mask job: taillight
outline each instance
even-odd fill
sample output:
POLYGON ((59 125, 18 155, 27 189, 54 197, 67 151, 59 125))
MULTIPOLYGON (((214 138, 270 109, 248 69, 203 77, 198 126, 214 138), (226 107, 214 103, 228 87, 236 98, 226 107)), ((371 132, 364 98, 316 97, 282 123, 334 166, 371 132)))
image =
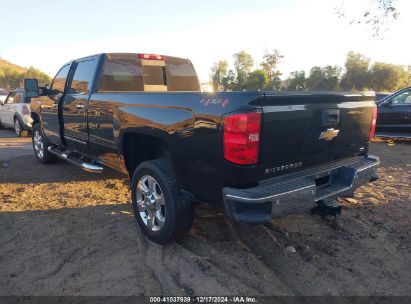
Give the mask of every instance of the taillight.
POLYGON ((374 136, 376 127, 377 113, 377 107, 375 104, 373 110, 372 123, 369 136, 369 141, 371 141, 374 136))
POLYGON ((250 165, 258 163, 259 151, 260 127, 261 112, 251 112, 247 113, 235 114, 224 117, 224 124, 223 145, 224 155, 225 159, 236 164, 245 165, 250 165))
POLYGON ((27 106, 23 106, 22 111, 23 115, 30 115, 30 111, 27 106))
POLYGON ((139 54, 139 59, 154 60, 165 60, 165 57, 163 55, 149 54, 139 54))

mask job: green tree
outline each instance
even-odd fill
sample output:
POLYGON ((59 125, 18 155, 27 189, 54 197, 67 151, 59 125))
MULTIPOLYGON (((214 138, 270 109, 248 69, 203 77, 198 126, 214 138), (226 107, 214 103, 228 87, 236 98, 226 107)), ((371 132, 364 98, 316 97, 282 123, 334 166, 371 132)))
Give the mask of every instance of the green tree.
POLYGON ((43 86, 51 84, 51 79, 48 75, 41 71, 31 66, 28 69, 24 74, 24 78, 36 78, 38 81, 39 85, 43 86))
POLYGON ((372 88, 376 91, 395 91, 406 86, 409 82, 409 77, 408 72, 403 66, 391 64, 381 62, 377 62, 372 65, 370 73, 372 82, 372 88))
POLYGON ((328 65, 328 66, 322 68, 317 66, 313 67, 310 71, 309 76, 306 81, 307 87, 310 90, 339 90, 339 79, 341 72, 341 68, 337 66, 332 66, 328 65))
POLYGON ((268 89, 277 89, 280 87, 281 83, 280 76, 283 74, 278 70, 277 66, 279 62, 283 57, 284 56, 280 54, 278 50, 274 49, 273 52, 270 53, 266 51, 265 55, 263 56, 263 60, 260 64, 261 67, 268 77, 268 81, 267 86, 268 89))
POLYGON ((248 75, 249 75, 254 64, 254 61, 251 55, 242 50, 242 51, 239 52, 233 55, 234 59, 234 66, 237 78, 236 85, 232 88, 237 90, 241 90, 245 89, 245 83, 246 85, 248 75))
POLYGON ((263 70, 255 70, 248 75, 245 85, 245 89, 252 91, 258 90, 262 90, 266 87, 269 82, 269 77, 265 71, 263 70))
POLYGON ((284 81, 284 84, 283 89, 287 91, 300 91, 305 89, 306 87, 306 78, 305 71, 301 70, 302 71, 297 71, 291 72, 289 77, 284 81))
POLYGON ((222 91, 227 90, 226 84, 225 82, 228 75, 228 62, 225 60, 221 60, 216 63, 214 63, 213 67, 212 67, 210 76, 214 91, 222 91))
POLYGON ((370 87, 370 75, 369 71, 370 63, 370 59, 366 57, 359 53, 351 52, 347 54, 345 65, 345 73, 341 80, 341 87, 346 90, 364 90, 370 87))
POLYGON ((10 90, 23 86, 23 78, 34 78, 38 79, 39 85, 46 85, 51 83, 51 80, 49 76, 39 70, 32 67, 24 71, 20 72, 15 69, 16 68, 10 67, 2 67, 0 70, 0 87, 10 90))
POLYGON ((20 86, 21 86, 22 80, 24 78, 24 74, 17 72, 16 70, 9 67, 6 67, 1 70, 0 75, 0 87, 4 88, 8 90, 14 89, 20 86))

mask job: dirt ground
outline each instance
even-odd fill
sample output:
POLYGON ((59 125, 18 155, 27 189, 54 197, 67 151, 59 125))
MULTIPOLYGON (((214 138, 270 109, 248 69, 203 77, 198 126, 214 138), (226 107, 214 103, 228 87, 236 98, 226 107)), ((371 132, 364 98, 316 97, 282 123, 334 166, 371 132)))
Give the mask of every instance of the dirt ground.
POLYGON ((355 199, 339 200, 343 207, 342 216, 337 219, 306 214, 290 216, 257 226, 239 224, 224 215, 222 210, 205 205, 198 208, 193 228, 187 236, 177 242, 162 247, 145 239, 133 218, 127 178, 114 172, 98 175, 90 174, 62 161, 52 165, 43 165, 35 160, 31 147, 31 139, 14 139, 12 131, 0 131, 0 295, 270 295, 411 295, 411 141, 401 141, 390 143, 381 140, 371 144, 371 153, 381 157, 382 165, 378 171, 382 179, 357 190, 355 199))

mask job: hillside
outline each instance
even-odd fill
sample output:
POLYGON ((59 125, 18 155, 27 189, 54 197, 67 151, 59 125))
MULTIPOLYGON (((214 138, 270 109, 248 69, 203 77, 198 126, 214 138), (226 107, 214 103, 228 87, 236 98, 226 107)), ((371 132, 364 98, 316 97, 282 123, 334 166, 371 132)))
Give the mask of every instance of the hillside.
POLYGON ((28 69, 12 63, 6 60, 2 59, 0 59, 0 71, 6 68, 10 68, 20 73, 23 73, 27 71, 28 69))
POLYGON ((48 75, 41 71, 33 67, 26 68, 12 63, 4 59, 0 59, 0 88, 3 88, 7 90, 11 90, 22 86, 24 78, 37 78, 40 85, 46 85, 51 83, 51 79, 48 75))

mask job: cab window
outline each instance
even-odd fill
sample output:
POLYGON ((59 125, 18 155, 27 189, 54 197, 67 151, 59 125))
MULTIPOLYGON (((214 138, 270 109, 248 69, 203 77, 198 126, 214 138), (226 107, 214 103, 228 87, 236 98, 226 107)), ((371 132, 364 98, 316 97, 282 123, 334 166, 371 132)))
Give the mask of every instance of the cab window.
POLYGON ((142 91, 144 90, 143 81, 142 69, 136 54, 106 54, 99 85, 98 92, 131 92, 142 91))
POLYGON ((411 104, 411 90, 403 92, 392 98, 392 104, 395 105, 407 104, 411 104))
POLYGON ((166 57, 166 67, 167 83, 168 91, 200 91, 200 86, 197 75, 194 68, 192 64, 188 59, 184 59, 172 57, 166 57))
POLYGON ((67 76, 69 72, 70 68, 70 65, 66 65, 62 67, 55 77, 51 86, 51 90, 53 93, 54 94, 62 94, 64 93, 67 76))
POLYGON ((17 104, 21 102, 22 102, 22 94, 17 93, 14 98, 13 103, 17 104))
POLYGON ((16 93, 10 93, 5 102, 6 104, 10 104, 14 103, 14 99, 16 95, 16 93))
POLYGON ((76 65, 74 74, 70 84, 70 86, 68 94, 84 94, 89 92, 89 86, 93 79, 94 73, 95 64, 95 60, 95 59, 78 62, 76 65))

